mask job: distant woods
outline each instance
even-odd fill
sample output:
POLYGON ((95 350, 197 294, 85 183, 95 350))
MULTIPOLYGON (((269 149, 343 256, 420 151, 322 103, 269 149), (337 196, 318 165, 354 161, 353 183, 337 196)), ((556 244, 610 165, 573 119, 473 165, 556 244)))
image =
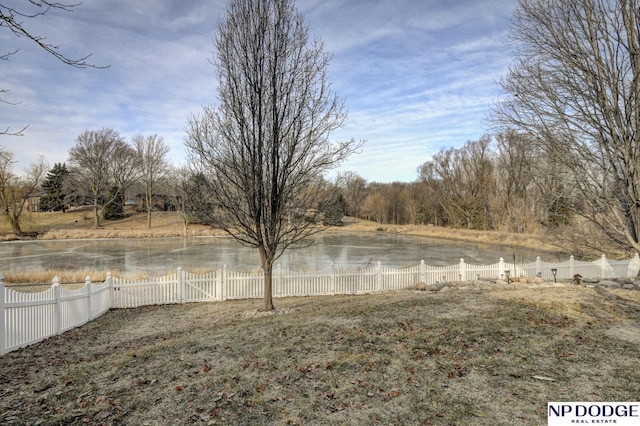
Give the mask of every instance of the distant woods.
POLYGON ((567 184, 566 172, 558 167, 556 162, 526 137, 512 131, 494 136, 487 135, 476 141, 469 141, 459 148, 443 149, 417 168, 416 181, 387 183, 367 182, 356 174, 350 173, 338 175, 334 188, 341 193, 346 205, 345 211, 350 215, 377 222, 381 224, 402 225, 420 224, 479 230, 491 230, 507 232, 532 234, 551 229, 557 230, 578 222, 575 209, 580 205, 578 197, 567 184))
MULTIPOLYGON (((580 177, 561 165, 557 158, 529 137, 512 131, 493 136, 487 135, 476 141, 469 141, 459 148, 442 149, 417 168, 414 182, 371 183, 353 171, 340 172, 330 179, 319 179, 313 182, 314 190, 326 193, 308 214, 308 219, 329 225, 341 225, 344 215, 377 222, 381 225, 431 225, 478 230, 533 234, 549 232, 580 250, 611 243, 604 232, 585 220, 585 216, 596 214, 593 207, 575 187, 573 182, 580 177)), ((160 211, 174 211, 180 216, 186 234, 188 225, 194 223, 208 223, 208 215, 218 204, 209 190, 208 176, 187 167, 173 167, 167 161, 168 148, 159 136, 136 136, 130 145, 111 129, 82 132, 69 154, 69 164, 56 164, 47 173, 42 159, 28 169, 27 177, 12 173, 13 155, 5 150, 1 152, 0 183, 4 211, 8 213, 16 231, 20 230, 20 214, 24 211, 56 211, 85 205, 94 208, 96 221, 122 218, 126 207, 145 212, 160 211)))

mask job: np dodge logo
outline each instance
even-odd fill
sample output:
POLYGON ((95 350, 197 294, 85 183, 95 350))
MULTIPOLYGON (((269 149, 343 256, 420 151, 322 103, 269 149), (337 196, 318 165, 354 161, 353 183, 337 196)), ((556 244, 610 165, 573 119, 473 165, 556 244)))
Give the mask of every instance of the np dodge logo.
POLYGON ((573 425, 584 424, 612 424, 626 426, 636 425, 640 424, 640 403, 636 402, 548 402, 548 426, 555 426, 573 425))

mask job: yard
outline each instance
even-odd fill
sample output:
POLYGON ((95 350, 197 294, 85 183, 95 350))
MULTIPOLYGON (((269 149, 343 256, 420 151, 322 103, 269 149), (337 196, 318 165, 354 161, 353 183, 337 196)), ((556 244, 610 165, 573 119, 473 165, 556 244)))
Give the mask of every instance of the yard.
POLYGON ((257 311, 262 301, 252 300, 147 307, 127 310, 114 310, 80 328, 0 357, 0 423, 7 425, 102 424, 156 425, 213 424, 304 424, 547 425, 546 410, 548 401, 637 401, 640 394, 640 354, 640 291, 569 286, 557 288, 475 291, 454 290, 444 293, 408 290, 371 295, 276 299, 278 311, 270 315, 257 311))

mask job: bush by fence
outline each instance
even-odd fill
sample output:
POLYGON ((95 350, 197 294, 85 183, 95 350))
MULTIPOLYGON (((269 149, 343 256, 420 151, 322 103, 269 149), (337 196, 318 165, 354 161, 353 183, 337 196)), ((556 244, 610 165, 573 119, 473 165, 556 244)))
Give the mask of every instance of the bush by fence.
MULTIPOLYGON (((108 273, 105 282, 95 284, 88 276, 82 288, 75 290, 65 289, 56 276, 49 290, 36 293, 27 293, 6 286, 0 273, 0 343, 0 355, 82 325, 98 317, 110 309, 131 308, 148 305, 230 300, 229 299, 263 298, 263 273, 244 273, 224 268, 205 274, 193 274, 178 268, 176 272, 162 277, 143 280, 127 280, 113 277, 108 273)), ((595 262, 578 261, 571 257, 568 261, 557 263, 544 262, 538 257, 536 262, 525 264, 508 263, 501 258, 497 264, 487 265, 466 264, 462 258, 458 264, 440 267, 426 265, 423 260, 418 266, 403 268, 389 268, 379 263, 369 268, 333 268, 326 272, 295 272, 277 267, 274 272, 274 297, 287 297, 344 294, 358 294, 402 289, 421 283, 429 285, 439 282, 464 281, 482 278, 503 279, 509 277, 540 277, 546 280, 569 279, 578 273, 585 278, 635 278, 640 270, 640 257, 637 253, 632 259, 617 261, 608 260, 605 255, 595 262)))

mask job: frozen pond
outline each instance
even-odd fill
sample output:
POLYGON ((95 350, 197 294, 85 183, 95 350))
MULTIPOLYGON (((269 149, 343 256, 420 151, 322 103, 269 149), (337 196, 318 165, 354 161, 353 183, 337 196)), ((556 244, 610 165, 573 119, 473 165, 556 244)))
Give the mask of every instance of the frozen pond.
MULTIPOLYGON (((218 269, 224 265, 234 269, 247 271, 260 269, 258 250, 241 246, 230 238, 212 237, 187 238, 113 239, 0 242, 0 272, 48 269, 88 269, 127 272, 141 271, 150 275, 163 274, 174 270, 179 266, 188 271, 198 271, 218 269)), ((531 250, 465 242, 385 233, 371 234, 322 234, 311 247, 287 251, 277 262, 284 268, 299 270, 326 270, 332 263, 339 267, 363 267, 381 261, 383 265, 395 267, 415 266, 422 260, 429 265, 443 266, 458 263, 461 257, 469 264, 494 264, 502 257, 507 261, 513 261, 514 253, 517 262, 532 261, 539 255, 545 260, 553 260, 557 256, 531 250)))

